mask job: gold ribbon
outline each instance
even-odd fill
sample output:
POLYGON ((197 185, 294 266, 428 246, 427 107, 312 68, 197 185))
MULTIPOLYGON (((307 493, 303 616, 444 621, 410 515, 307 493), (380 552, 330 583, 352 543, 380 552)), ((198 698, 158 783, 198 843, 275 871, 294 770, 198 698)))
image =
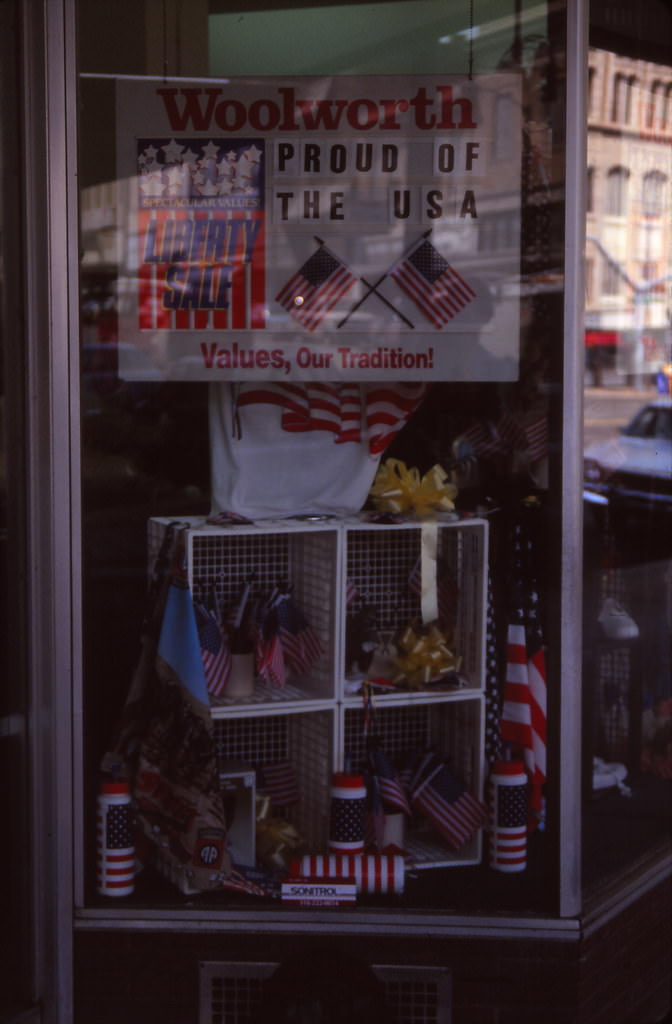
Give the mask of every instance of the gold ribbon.
POLYGON ((304 841, 295 827, 283 818, 268 816, 268 809, 267 798, 262 797, 261 801, 257 798, 256 845, 256 856, 259 863, 269 869, 288 869, 291 860, 303 852, 305 845, 304 841))
POLYGON ((421 555, 420 559, 421 577, 421 617, 424 624, 428 624, 435 621, 439 616, 437 581, 438 529, 437 522, 424 522, 421 527, 421 555))
POLYGON ((459 671, 460 659, 449 649, 447 636, 434 624, 427 629, 417 630, 411 626, 407 627, 399 639, 398 644, 401 654, 396 660, 401 674, 394 682, 405 682, 412 688, 417 689, 427 685, 432 681, 452 671, 459 671))
POLYGON ((438 512, 454 510, 454 499, 457 494, 457 489, 441 466, 437 464, 422 476, 416 468, 409 469, 402 460, 388 459, 380 465, 370 491, 370 495, 378 511, 394 515, 411 513, 420 518, 430 518, 438 512))

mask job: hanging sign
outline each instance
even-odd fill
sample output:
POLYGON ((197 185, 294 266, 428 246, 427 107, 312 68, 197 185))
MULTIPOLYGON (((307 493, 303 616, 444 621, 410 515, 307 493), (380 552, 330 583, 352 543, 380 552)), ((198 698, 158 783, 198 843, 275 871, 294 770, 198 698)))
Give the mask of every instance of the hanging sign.
POLYGON ((513 380, 518 369, 518 275, 520 235, 520 78, 505 73, 480 76, 394 76, 186 81, 120 81, 117 86, 117 141, 119 189, 119 371, 126 379, 253 380, 513 380))

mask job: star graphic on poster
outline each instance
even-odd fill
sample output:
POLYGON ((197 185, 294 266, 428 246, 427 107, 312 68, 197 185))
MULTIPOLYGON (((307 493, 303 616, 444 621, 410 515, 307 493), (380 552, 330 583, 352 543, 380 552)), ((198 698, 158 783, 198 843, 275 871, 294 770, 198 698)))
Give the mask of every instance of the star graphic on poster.
POLYGON ((168 144, 161 147, 168 162, 173 163, 179 161, 185 147, 181 146, 174 138, 168 144))
POLYGON ((217 195, 218 191, 216 184, 210 181, 207 181, 200 190, 202 195, 207 196, 212 196, 217 195))
POLYGON ((166 172, 169 184, 172 188, 180 186, 184 183, 185 171, 180 165, 173 164, 166 172))
POLYGON ((198 154, 188 147, 182 154, 182 163, 189 166, 191 169, 195 166, 199 158, 198 154))
POLYGON ((230 163, 234 163, 236 161, 237 155, 236 151, 230 150, 230 151, 226 153, 226 160, 230 162, 230 163))
POLYGON ((217 146, 210 140, 207 145, 202 147, 205 159, 216 159, 219 151, 217 146))
POLYGON ((146 175, 140 182, 140 187, 143 194, 149 197, 153 196, 156 197, 163 195, 164 187, 163 176, 160 172, 146 175))
POLYGON ((253 144, 249 149, 244 152, 243 156, 251 163, 259 163, 262 153, 262 151, 255 146, 253 144))
POLYGON ((203 184, 206 180, 206 175, 202 170, 198 170, 193 176, 193 180, 194 184, 199 185, 203 184))
POLYGON ((143 162, 147 162, 152 163, 156 162, 156 157, 159 151, 151 144, 147 147, 146 147, 140 159, 142 160, 144 158, 143 162))

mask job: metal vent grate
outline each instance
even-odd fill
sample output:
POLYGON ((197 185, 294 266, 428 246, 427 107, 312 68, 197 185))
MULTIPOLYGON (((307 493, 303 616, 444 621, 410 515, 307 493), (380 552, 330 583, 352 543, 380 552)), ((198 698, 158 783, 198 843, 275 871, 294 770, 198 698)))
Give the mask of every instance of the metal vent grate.
MULTIPOLYGON (((201 962, 200 967, 200 979, 199 1024, 250 1024, 261 999, 264 984, 273 974, 279 964, 273 963, 201 962)), ((445 968, 421 966, 373 965, 372 970, 385 986, 386 1002, 390 1015, 390 1024, 451 1024, 452 1014, 451 973, 445 968)))

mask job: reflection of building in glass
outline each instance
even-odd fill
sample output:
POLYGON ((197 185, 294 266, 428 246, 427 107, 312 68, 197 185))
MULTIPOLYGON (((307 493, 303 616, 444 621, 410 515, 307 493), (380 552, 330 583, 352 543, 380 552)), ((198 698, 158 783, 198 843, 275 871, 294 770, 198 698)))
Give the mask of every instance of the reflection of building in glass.
POLYGON ((604 363, 604 357, 618 355, 617 364, 622 373, 651 372, 670 359, 670 282, 672 242, 671 210, 672 190, 672 71, 660 65, 595 49, 590 52, 589 80, 586 281, 586 339, 591 363, 604 363))

